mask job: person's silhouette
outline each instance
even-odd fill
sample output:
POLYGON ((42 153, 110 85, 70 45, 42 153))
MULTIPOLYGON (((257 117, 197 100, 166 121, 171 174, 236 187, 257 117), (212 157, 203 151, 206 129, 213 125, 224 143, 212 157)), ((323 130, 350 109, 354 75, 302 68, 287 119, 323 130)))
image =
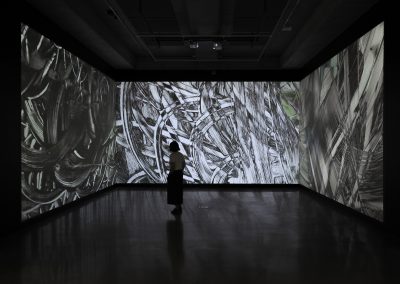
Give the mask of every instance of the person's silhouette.
POLYGON ((184 155, 179 152, 179 146, 176 141, 172 141, 169 146, 170 146, 170 151, 172 152, 170 156, 170 169, 167 182, 167 203, 170 204, 175 205, 175 209, 170 212, 173 214, 182 214, 182 208, 181 206, 183 202, 183 172, 185 165, 185 160, 184 155))

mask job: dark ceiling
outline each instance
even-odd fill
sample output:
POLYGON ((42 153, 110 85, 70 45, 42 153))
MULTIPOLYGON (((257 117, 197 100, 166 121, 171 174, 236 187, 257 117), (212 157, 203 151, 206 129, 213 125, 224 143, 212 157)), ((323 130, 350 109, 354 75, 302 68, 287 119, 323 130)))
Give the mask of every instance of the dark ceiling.
POLYGON ((206 0, 26 0, 27 5, 35 9, 52 24, 79 42, 88 50, 100 58, 111 68, 115 70, 258 70, 290 70, 301 69, 366 13, 371 11, 379 1, 374 0, 206 0), (215 42, 221 45, 221 50, 212 49, 215 42), (199 48, 190 48, 197 44, 199 48))

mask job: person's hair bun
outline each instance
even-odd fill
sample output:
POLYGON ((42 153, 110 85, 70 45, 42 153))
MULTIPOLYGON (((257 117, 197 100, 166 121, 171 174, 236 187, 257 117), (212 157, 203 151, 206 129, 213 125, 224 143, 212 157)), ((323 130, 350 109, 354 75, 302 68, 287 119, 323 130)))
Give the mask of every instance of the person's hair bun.
POLYGON ((178 143, 176 141, 172 141, 169 146, 170 147, 170 151, 175 152, 180 150, 178 143))

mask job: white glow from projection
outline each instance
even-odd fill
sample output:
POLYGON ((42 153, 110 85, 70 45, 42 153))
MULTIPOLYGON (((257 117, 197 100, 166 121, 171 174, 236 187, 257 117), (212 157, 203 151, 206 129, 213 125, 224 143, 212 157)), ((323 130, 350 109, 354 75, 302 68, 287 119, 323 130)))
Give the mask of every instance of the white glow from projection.
POLYGON ((123 157, 126 168, 126 180, 133 183, 162 183, 166 181, 169 151, 168 146, 170 141, 175 140, 179 143, 182 153, 187 157, 184 178, 187 183, 246 183, 253 184, 297 183, 298 167, 299 163, 298 150, 299 131, 298 126, 298 104, 299 100, 298 83, 286 82, 123 82, 118 86, 120 91, 117 122, 119 134, 119 144, 123 149, 123 157))

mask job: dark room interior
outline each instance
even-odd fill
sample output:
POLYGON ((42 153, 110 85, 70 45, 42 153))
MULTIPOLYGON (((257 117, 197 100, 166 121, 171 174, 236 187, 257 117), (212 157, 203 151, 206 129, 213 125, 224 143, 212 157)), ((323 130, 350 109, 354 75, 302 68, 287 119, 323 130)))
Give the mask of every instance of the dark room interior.
POLYGON ((399 195, 397 174, 399 155, 398 144, 397 93, 399 50, 396 8, 386 1, 372 0, 95 0, 21 0, 11 5, 3 4, 2 81, 4 101, 1 117, 4 124, 0 208, 0 283, 374 283, 399 283, 400 247, 399 195))

